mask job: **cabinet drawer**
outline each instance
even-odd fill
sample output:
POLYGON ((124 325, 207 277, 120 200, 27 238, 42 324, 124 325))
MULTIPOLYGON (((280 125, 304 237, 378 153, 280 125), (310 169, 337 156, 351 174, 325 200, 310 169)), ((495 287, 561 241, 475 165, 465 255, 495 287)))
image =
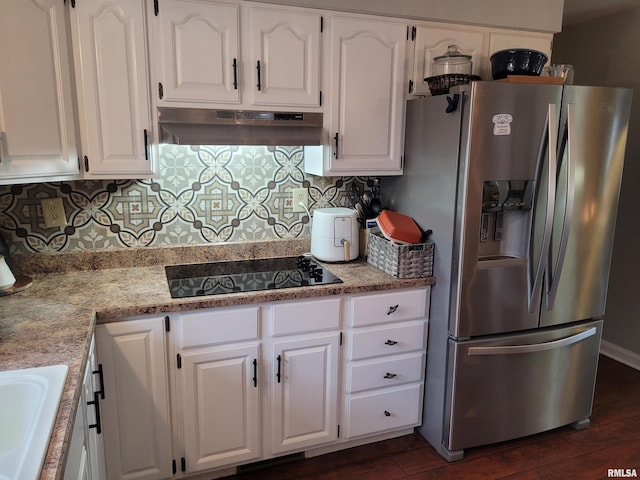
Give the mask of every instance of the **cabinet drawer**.
POLYGON ((208 309, 191 312, 179 315, 182 341, 180 347, 189 348, 238 341, 259 339, 259 307, 244 307, 240 308, 208 309))
POLYGON ((386 389, 382 391, 364 394, 352 395, 348 398, 347 425, 347 438, 351 438, 370 434, 419 425, 421 421, 422 384, 412 384, 391 390, 386 389))
POLYGON ((327 330, 336 330, 340 328, 340 318, 341 298, 328 298, 330 299, 313 300, 309 300, 287 303, 278 303, 273 306, 273 319, 272 334, 275 336, 327 330))
POLYGON ((424 350, 425 325, 425 321, 414 321, 400 325, 388 327, 381 327, 358 331, 352 333, 349 358, 353 360, 396 354, 419 350, 424 350))
POLYGON ((359 362, 349 366, 348 373, 348 392, 353 393, 376 388, 387 387, 416 382, 421 382, 423 379, 423 353, 415 353, 413 354, 391 357, 385 357, 381 360, 371 360, 359 362))
POLYGON ((426 317, 427 307, 427 293, 430 289, 421 289, 389 292, 381 294, 356 296, 352 298, 352 306, 351 325, 355 327, 422 318, 426 317))

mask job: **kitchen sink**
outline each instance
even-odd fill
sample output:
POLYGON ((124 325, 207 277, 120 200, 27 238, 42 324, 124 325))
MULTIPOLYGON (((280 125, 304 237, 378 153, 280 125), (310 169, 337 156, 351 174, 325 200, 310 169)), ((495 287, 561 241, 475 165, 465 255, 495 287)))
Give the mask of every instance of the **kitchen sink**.
POLYGON ((0 480, 18 479, 23 480, 38 479, 44 462, 68 371, 68 365, 55 365, 43 367, 4 371, 0 372, 0 428, 2 432, 0 436, 0 480))

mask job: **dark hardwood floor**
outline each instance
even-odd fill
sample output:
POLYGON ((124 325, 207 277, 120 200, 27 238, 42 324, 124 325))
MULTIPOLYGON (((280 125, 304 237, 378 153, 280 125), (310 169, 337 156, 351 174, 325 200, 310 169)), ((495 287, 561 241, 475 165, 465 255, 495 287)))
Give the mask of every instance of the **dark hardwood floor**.
POLYGON ((583 480, 608 478, 608 469, 634 469, 640 476, 640 372, 601 355, 590 428, 578 431, 565 427, 522 439, 467 450, 462 461, 447 464, 420 435, 415 434, 317 457, 267 467, 226 478, 237 480, 271 479, 286 480, 310 479, 315 480, 388 480, 467 479, 471 480, 504 479, 570 479, 583 480))

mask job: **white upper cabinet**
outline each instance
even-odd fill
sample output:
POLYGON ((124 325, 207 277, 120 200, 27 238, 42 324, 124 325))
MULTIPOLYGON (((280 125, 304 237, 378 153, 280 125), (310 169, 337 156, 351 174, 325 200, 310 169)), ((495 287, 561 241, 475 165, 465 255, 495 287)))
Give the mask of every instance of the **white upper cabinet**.
POLYGON ((193 102, 205 105, 209 103, 240 104, 239 74, 241 69, 239 50, 239 5, 195 2, 190 0, 170 0, 162 3, 159 10, 161 55, 158 62, 161 70, 159 77, 162 91, 158 92, 159 99, 158 103, 162 105, 171 105, 177 102, 193 102))
POLYGON ((159 10, 160 25, 159 78, 158 104, 162 106, 193 106, 203 108, 320 107, 320 66, 321 14, 302 9, 259 6, 248 6, 242 3, 206 3, 189 0, 169 0, 161 4, 159 10))
POLYGON ((484 32, 472 29, 454 28, 430 25, 425 25, 414 26, 411 33, 414 40, 414 56, 412 77, 410 83, 410 93, 418 95, 430 95, 430 90, 428 84, 424 79, 433 76, 433 58, 446 54, 448 46, 457 45, 461 53, 472 56, 472 74, 479 75, 483 66, 483 54, 486 50, 486 36, 484 32))
POLYGON ((76 80, 82 141, 82 157, 85 177, 110 178, 145 178, 154 174, 154 164, 151 153, 152 133, 152 119, 149 89, 150 85, 147 49, 147 5, 151 3, 144 0, 83 0, 77 2, 72 11, 72 28, 76 66, 76 80))
POLYGON ((394 175, 402 173, 402 159, 404 138, 405 86, 405 74, 407 23, 374 17, 334 16, 329 19, 329 45, 327 58, 323 64, 328 86, 327 103, 325 111, 325 127, 329 136, 328 147, 316 158, 305 158, 305 168, 308 173, 319 175, 394 175))
POLYGON ((251 105, 272 105, 320 107, 320 69, 321 15, 299 11, 288 11, 251 7, 249 11, 250 45, 251 50, 250 57, 252 63, 249 68, 253 75, 249 96, 251 105))
POLYGON ((490 57, 495 51, 514 48, 525 48, 541 51, 551 58, 552 43, 553 35, 548 33, 529 32, 501 29, 492 29, 487 27, 463 26, 445 26, 436 23, 422 22, 412 28, 413 54, 409 92, 414 95, 431 95, 428 84, 424 79, 434 75, 432 68, 434 58, 441 55, 445 54, 449 45, 457 45, 462 53, 472 56, 472 74, 480 76, 482 80, 492 80, 490 57))
POLYGON ((0 5, 0 183, 10 183, 57 180, 71 178, 79 172, 74 105, 73 101, 71 51, 68 39, 69 25, 67 6, 57 0, 1 0, 0 5))

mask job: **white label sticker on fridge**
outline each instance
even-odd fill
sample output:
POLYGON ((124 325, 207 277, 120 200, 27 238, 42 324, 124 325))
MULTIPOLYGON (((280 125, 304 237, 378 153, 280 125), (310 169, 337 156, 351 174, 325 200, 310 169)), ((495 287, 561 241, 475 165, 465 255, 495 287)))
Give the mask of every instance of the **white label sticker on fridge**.
POLYGON ((495 135, 511 135, 511 129, 510 125, 513 119, 510 114, 497 114, 493 116, 492 120, 494 124, 493 133, 495 135))

